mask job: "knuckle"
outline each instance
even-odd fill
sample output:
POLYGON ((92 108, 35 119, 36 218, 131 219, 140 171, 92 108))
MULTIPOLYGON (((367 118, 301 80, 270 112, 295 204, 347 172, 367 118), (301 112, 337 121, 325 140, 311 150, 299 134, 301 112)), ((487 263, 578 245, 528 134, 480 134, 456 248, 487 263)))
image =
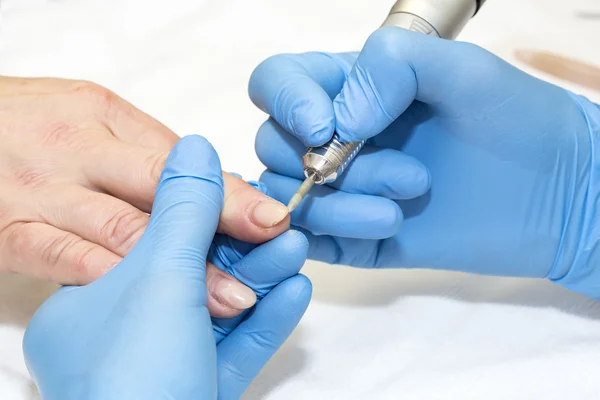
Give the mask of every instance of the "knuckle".
POLYGON ((232 177, 225 183, 225 193, 223 201, 223 212, 229 214, 235 213, 240 205, 246 203, 246 208, 248 208, 264 197, 262 193, 252 187, 241 179, 236 177, 232 177))
POLYGON ((109 248, 114 249, 118 253, 123 254, 131 248, 134 243, 141 235, 145 229, 147 222, 147 216, 135 209, 131 208, 126 208, 118 212, 107 221, 101 228, 101 238, 107 244, 109 248))
POLYGON ((369 48, 373 46, 379 56, 392 61, 406 61, 407 54, 410 54, 415 51, 420 34, 416 34, 413 32, 407 30, 394 27, 384 27, 374 32, 367 41, 365 48, 369 48))
POLYGON ((88 276, 93 267, 95 260, 93 256, 94 245, 73 234, 68 234, 60 236, 41 236, 35 227, 29 223, 21 222, 11 224, 2 231, 2 245, 9 256, 12 265, 23 265, 25 261, 31 262, 32 253, 44 269, 41 275, 56 278, 64 272, 67 267, 77 283, 81 283, 79 278, 88 276))
POLYGON ((90 275, 94 265, 95 260, 93 256, 93 246, 85 244, 87 245, 81 247, 74 255, 73 261, 71 269, 74 275, 73 275, 78 285, 82 283, 82 277, 86 277, 90 275))
POLYGON ((453 42, 452 45, 456 47, 457 53, 463 55, 455 60, 457 64, 453 69, 456 73, 462 76, 466 76, 472 83, 479 83, 494 82, 502 65, 501 59, 478 45, 466 42, 453 42))
POLYGON ((45 145, 53 146, 67 142, 69 142, 73 139, 76 129, 71 125, 63 121, 56 121, 46 126, 42 136, 42 140, 45 145))
POLYGON ((41 260, 43 265, 49 268, 48 275, 51 277, 60 275, 65 267, 69 270, 70 274, 78 284, 83 283, 79 278, 88 276, 93 269, 94 259, 92 255, 94 246, 77 236, 72 234, 68 234, 63 236, 51 238, 47 240, 42 240, 41 243, 37 243, 36 246, 42 246, 41 253, 41 260))
POLYGON ((13 214, 14 213, 13 208, 0 198, 0 231, 4 230, 5 229, 10 225, 13 214))
MULTIPOLYGON (((451 42, 462 52, 460 53, 465 54, 471 57, 481 58, 481 57, 485 58, 487 56, 492 54, 480 46, 476 44, 468 42, 451 42)), ((484 61, 486 60, 481 60, 484 61)))
POLYGON ((37 245, 37 242, 32 234, 29 230, 25 229, 26 225, 25 223, 20 223, 16 224, 12 224, 3 229, 3 242, 11 256, 10 258, 18 263, 37 245))
POLYGON ((117 101, 117 96, 110 90, 98 84, 88 81, 78 81, 73 86, 73 92, 77 95, 82 97, 83 101, 90 102, 96 107, 102 110, 111 110, 117 101))
POLYGON ((43 240, 38 243, 34 244, 33 248, 42 247, 41 252, 41 259, 42 263, 51 267, 55 267, 59 265, 62 260, 66 258, 68 252, 75 248, 83 240, 72 234, 68 234, 63 236, 48 238, 47 240, 43 240))
POLYGON ((38 165, 32 164, 22 165, 17 168, 13 171, 13 177, 18 185, 29 188, 37 188, 41 186, 46 183, 51 173, 38 165))

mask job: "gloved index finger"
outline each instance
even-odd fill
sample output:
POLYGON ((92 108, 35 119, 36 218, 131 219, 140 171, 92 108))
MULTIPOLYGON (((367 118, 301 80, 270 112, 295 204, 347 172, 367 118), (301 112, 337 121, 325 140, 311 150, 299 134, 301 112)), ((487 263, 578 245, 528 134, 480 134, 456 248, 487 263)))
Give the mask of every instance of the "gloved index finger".
POLYGON ((287 131, 298 138, 307 146, 314 146, 321 145, 328 141, 333 134, 335 126, 335 120, 332 100, 340 91, 353 63, 354 56, 349 54, 345 55, 331 55, 323 53, 312 52, 301 54, 283 54, 274 56, 262 62, 253 72, 249 84, 249 96, 257 107, 271 116, 287 131))

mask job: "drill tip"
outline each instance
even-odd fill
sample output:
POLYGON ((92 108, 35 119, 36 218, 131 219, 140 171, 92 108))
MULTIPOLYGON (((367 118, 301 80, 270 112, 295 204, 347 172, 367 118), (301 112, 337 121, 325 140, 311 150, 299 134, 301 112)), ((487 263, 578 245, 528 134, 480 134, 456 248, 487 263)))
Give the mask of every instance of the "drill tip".
POLYGON ((315 175, 311 174, 302 184, 297 191, 292 197, 290 201, 287 206, 290 213, 294 211, 298 206, 311 188, 315 183, 315 175))
POLYGON ((294 211, 301 202, 303 198, 302 196, 296 193, 295 193, 291 199, 287 206, 290 213, 294 211))

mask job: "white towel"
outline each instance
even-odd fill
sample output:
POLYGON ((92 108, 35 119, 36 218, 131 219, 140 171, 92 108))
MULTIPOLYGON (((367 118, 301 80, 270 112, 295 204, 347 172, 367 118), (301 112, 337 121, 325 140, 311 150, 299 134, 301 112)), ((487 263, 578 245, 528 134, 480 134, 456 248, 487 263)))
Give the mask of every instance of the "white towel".
MULTIPOLYGON (((246 399, 458 399, 600 399, 600 304, 546 282, 483 277, 432 271, 370 271, 307 263, 304 271, 314 282, 314 299, 299 328, 249 389, 246 399)), ((207 136, 220 153, 224 169, 241 173, 248 179, 256 179, 263 169, 253 151, 254 134, 265 116, 251 105, 246 92, 248 76, 259 61, 275 53, 313 50, 334 51, 357 50, 384 19, 394 0, 214 0, 165 1, 151 0, 0 0, 0 75, 55 76, 93 80, 113 90, 183 135, 195 133, 207 136)), ((597 40, 600 33, 600 20, 575 18, 578 11, 600 12, 598 0, 490 0, 458 39, 475 42, 514 63, 513 50, 525 47, 548 50, 600 64, 597 40)), ((36 393, 25 368, 21 351, 21 339, 28 317, 55 287, 19 277, 0 277, 0 399, 36 399, 36 393)), ((575 87, 568 87, 599 102, 600 94, 575 87)))

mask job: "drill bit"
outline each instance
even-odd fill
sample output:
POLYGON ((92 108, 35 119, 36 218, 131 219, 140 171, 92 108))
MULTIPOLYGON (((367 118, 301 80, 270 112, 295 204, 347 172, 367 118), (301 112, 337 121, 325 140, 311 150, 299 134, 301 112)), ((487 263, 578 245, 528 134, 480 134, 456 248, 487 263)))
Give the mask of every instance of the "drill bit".
POLYGON ((292 197, 288 204, 288 208, 290 213, 296 209, 301 202, 305 196, 316 182, 316 174, 312 172, 305 180, 294 195, 292 197))

